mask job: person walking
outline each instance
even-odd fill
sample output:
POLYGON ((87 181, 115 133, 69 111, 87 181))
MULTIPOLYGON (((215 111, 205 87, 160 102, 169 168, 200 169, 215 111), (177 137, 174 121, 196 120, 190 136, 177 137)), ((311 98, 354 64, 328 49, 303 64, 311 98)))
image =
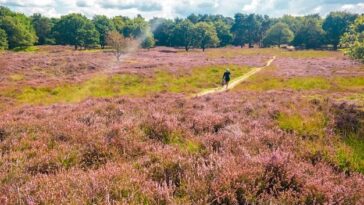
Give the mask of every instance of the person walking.
POLYGON ((227 89, 228 89, 229 83, 231 79, 231 73, 229 69, 226 69, 226 70, 223 75, 222 84, 223 87, 225 84, 226 88, 227 89))

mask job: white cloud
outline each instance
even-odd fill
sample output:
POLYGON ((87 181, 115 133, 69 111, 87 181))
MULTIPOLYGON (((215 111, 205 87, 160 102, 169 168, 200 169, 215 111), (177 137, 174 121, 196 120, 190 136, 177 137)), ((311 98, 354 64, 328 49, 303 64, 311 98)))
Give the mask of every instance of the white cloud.
POLYGON ((130 16, 135 16, 140 13, 147 18, 151 18, 155 16, 171 18, 179 17, 183 17, 191 13, 212 14, 222 14, 228 16, 233 16, 236 12, 267 14, 271 16, 282 16, 283 14, 302 15, 313 13, 318 13, 325 15, 331 11, 336 10, 344 10, 359 13, 364 13, 364 3, 360 0, 0 0, 0 5, 6 6, 14 10, 28 14, 36 12, 42 13, 48 16, 58 16, 67 14, 73 12, 80 12, 90 17, 96 14, 103 14, 109 16, 121 15, 130 16))

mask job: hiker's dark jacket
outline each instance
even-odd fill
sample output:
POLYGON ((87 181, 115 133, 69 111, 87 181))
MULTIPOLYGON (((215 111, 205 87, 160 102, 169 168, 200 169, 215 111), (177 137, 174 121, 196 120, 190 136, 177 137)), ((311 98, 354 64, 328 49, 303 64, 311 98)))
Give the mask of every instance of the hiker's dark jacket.
POLYGON ((226 71, 223 76, 223 79, 228 82, 228 80, 229 82, 231 78, 230 77, 231 73, 228 71, 226 71))

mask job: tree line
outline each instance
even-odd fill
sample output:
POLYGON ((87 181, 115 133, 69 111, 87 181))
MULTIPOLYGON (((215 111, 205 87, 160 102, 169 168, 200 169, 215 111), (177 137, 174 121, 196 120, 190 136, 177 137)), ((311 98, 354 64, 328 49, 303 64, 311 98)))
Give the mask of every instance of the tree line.
POLYGON ((158 46, 183 47, 187 51, 192 48, 200 48, 204 50, 211 47, 223 47, 228 45, 252 47, 256 45, 262 47, 279 46, 287 44, 302 48, 313 49, 328 47, 336 50, 341 46, 358 48, 347 52, 353 56, 358 57, 357 52, 363 52, 363 15, 358 15, 346 12, 331 12, 325 19, 317 14, 297 17, 288 15, 278 18, 272 18, 266 15, 237 13, 233 18, 220 15, 198 15, 192 14, 186 18, 167 19, 163 18, 154 18, 148 21, 139 15, 134 18, 119 16, 111 18, 101 15, 97 15, 90 19, 80 14, 73 13, 57 18, 49 18, 36 13, 29 17, 23 14, 14 12, 7 8, 0 6, 0 49, 10 49, 35 45, 72 45, 77 49, 99 47, 103 48, 106 46, 108 33, 117 32, 126 38, 140 39, 142 47, 147 48, 158 46))

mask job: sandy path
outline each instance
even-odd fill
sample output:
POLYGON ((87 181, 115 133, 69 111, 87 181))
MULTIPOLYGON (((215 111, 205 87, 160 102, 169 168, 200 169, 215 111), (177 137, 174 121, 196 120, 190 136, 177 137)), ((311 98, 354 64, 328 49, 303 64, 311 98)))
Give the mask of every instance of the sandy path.
POLYGON ((239 77, 231 81, 227 90, 225 87, 221 87, 209 89, 203 91, 197 94, 195 97, 199 97, 211 94, 220 93, 225 91, 230 90, 236 87, 236 86, 250 78, 252 76, 259 72, 263 69, 271 65, 276 58, 276 56, 275 56, 267 62, 265 66, 256 68, 252 68, 251 71, 250 71, 242 76, 239 77))

